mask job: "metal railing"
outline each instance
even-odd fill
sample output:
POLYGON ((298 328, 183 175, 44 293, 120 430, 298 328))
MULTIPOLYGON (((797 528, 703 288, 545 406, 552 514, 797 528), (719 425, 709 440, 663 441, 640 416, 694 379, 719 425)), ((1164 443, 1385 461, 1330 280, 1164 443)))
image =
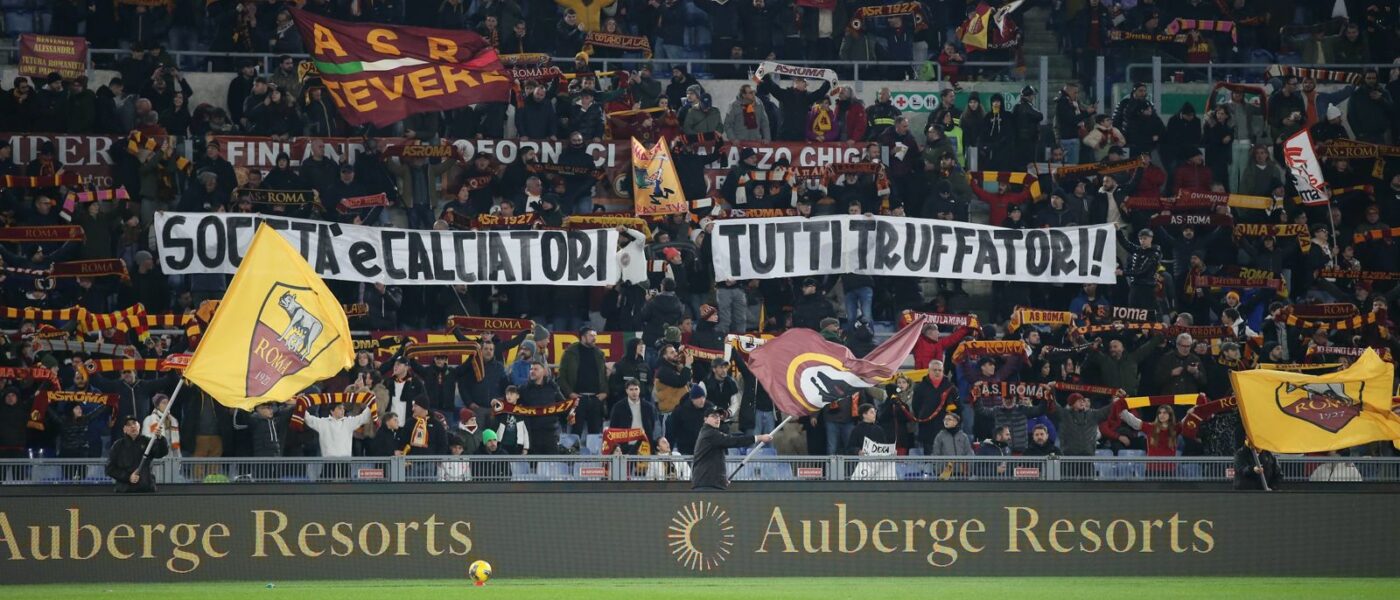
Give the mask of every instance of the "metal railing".
MULTIPOLYGON (((1131 63, 1126 66, 1124 72, 1125 81, 1130 83, 1140 81, 1133 78, 1134 70, 1151 69, 1150 78, 1144 81, 1150 84, 1154 102, 1159 108, 1162 104, 1161 91, 1164 83, 1179 83, 1164 80, 1164 70, 1194 71, 1204 71, 1206 82, 1215 82, 1217 70, 1226 71, 1225 76, 1234 76, 1230 71, 1243 71, 1260 76, 1256 80, 1267 81, 1268 77, 1263 72, 1271 65, 1258 63, 1185 63, 1163 62, 1161 56, 1154 56, 1151 63, 1131 63)), ((1355 71, 1367 69, 1386 69, 1397 68, 1396 64, 1388 63, 1331 64, 1309 64, 1286 64, 1289 67, 1355 71)))
MULTIPOLYGON (((153 472, 159 484, 276 483, 614 481, 689 481, 690 457, 616 455, 375 457, 327 458, 314 457, 258 458, 168 458, 154 461, 153 472)), ((887 457, 757 455, 736 474, 735 481, 937 481, 1198 482, 1228 483, 1234 476, 1234 463, 1231 457, 1064 456, 952 457, 897 456, 887 457)), ((1284 481, 1400 483, 1400 458, 1278 457, 1284 481)), ((0 459, 0 485, 110 485, 103 459, 0 459)), ((732 470, 744 457, 734 453, 726 458, 732 470)))

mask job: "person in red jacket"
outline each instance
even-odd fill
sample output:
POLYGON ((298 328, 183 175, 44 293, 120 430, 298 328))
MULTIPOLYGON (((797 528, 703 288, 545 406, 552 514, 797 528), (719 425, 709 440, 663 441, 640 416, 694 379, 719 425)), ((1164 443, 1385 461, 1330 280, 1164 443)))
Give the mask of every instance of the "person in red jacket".
POLYGON ((944 360, 949 349, 953 348, 974 330, 970 327, 960 327, 951 334, 943 335, 935 325, 925 325, 922 334, 916 342, 913 352, 915 366, 926 366, 933 360, 944 360))
POLYGON ((1203 192, 1210 192, 1213 181, 1213 177, 1209 168, 1204 165, 1204 157, 1199 148, 1191 148, 1187 153, 1187 159, 1176 168, 1174 172, 1172 193, 1176 194, 1183 190, 1203 192))
POLYGON ((867 127, 867 118, 865 108, 862 102, 854 97, 852 89, 848 86, 841 88, 837 98, 836 111, 841 134, 840 141, 860 141, 864 139, 867 127))
POLYGON ((1135 189, 1132 195, 1147 198, 1161 198, 1163 189, 1166 183, 1167 177, 1166 173, 1162 168, 1151 161, 1150 152, 1142 153, 1147 159, 1148 163, 1142 170, 1135 189))
POLYGON ((1006 219, 1009 206, 1024 204, 1030 200, 1030 192, 1024 188, 1018 192, 1010 192, 1007 183, 998 181, 996 193, 988 192, 981 184, 973 185, 972 190, 978 198, 989 205, 989 218, 988 223, 995 226, 1001 226, 1006 219))

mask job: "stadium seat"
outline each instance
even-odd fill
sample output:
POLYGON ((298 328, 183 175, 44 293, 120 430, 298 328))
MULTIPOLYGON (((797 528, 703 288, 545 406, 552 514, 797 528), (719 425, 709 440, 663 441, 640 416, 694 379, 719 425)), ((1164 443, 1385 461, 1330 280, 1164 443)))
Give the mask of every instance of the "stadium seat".
POLYGON ((531 474, 528 462, 520 461, 513 461, 509 463, 510 467, 511 477, 514 480, 524 480, 525 477, 533 475, 531 474))
MULTIPOLYGON (((596 455, 601 453, 602 443, 602 434, 590 434, 585 437, 585 442, 584 446, 588 451, 586 454, 596 455)), ((586 453, 581 451, 581 455, 586 453)))
POLYGON ((573 449, 577 450, 579 447, 579 439, 578 435, 569 433, 564 433, 560 435, 558 445, 562 449, 566 448, 569 449, 573 449))

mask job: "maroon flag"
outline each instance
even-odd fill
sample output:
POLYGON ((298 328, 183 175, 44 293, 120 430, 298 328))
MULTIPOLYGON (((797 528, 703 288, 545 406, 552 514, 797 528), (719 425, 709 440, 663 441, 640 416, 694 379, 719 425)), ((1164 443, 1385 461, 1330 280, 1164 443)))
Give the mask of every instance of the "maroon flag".
POLYGON ((352 125, 371 124, 384 126, 416 113, 451 109, 484 102, 506 102, 512 87, 495 50, 488 41, 473 31, 355 23, 331 19, 293 8, 291 12, 323 82, 343 116, 352 125))
POLYGON ((801 416, 816 412, 828 404, 849 396, 860 389, 875 386, 881 380, 891 377, 911 352, 922 331, 927 317, 920 315, 911 324, 875 348, 865 358, 857 358, 845 347, 828 341, 810 329, 792 329, 758 347, 748 355, 749 367, 779 410, 789 415, 801 416))

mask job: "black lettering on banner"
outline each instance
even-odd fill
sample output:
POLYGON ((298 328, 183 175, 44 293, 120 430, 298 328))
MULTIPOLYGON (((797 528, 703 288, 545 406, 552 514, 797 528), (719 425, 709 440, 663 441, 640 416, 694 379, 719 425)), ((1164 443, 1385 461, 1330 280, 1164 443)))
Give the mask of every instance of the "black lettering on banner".
POLYGON ((1037 229, 1027 232, 1025 240, 1025 247, 1027 267, 1027 274, 1036 277, 1043 276, 1049 264, 1050 256, 1048 238, 1045 231, 1037 229))
POLYGON ((453 272, 447 269, 444 260, 446 254, 442 247, 442 238, 444 232, 440 231, 430 231, 431 243, 431 251, 434 280, 446 282, 454 282, 453 272))
POLYGON ((490 232, 481 232, 476 237, 477 277, 490 277, 488 269, 489 260, 488 251, 489 239, 491 236, 490 232))
POLYGON ((808 232, 808 269, 814 271, 820 270, 820 250, 822 242, 822 233, 829 230, 832 221, 816 221, 810 220, 801 222, 803 231, 808 232))
POLYGON ((489 274, 491 279, 499 281, 503 274, 506 281, 514 282, 518 280, 510 262, 509 252, 506 248, 502 236, 498 233, 492 232, 487 235, 489 274))
POLYGON ((899 243, 898 232, 892 223, 884 221, 876 221, 876 241, 874 250, 875 254, 874 269, 879 270, 888 269, 897 266, 899 259, 896 249, 899 243))
POLYGON ((1073 245, 1067 234, 1061 231, 1053 230, 1049 231, 1051 249, 1053 254, 1052 267, 1052 275, 1057 276, 1074 273, 1076 265, 1073 255, 1073 245))
MULTIPOLYGON (((551 281, 559 279, 566 271, 568 257, 567 242, 563 231, 544 231, 541 238, 541 261, 545 277, 551 281)), ((733 255, 737 259, 737 254, 733 255)))
POLYGON ((431 277, 430 257, 421 236, 410 234, 407 238, 408 258, 408 279, 414 280, 431 277))
POLYGON ((722 240, 727 240, 730 273, 737 275, 743 273, 741 261, 742 256, 740 250, 740 237, 744 234, 746 225, 742 224, 721 224, 716 226, 715 230, 722 240))
POLYGON ((1089 275, 1096 277, 1100 275, 1102 271, 1101 263, 1102 263, 1107 246, 1108 232, 1103 230, 1095 231, 1095 237, 1093 255, 1093 261, 1094 265, 1089 275))
POLYGON ((978 248, 977 257, 972 270, 979 275, 995 275, 1000 274, 1001 270, 994 243, 990 232, 983 230, 977 230, 978 238, 978 248))
POLYGON ((175 216, 168 219, 162 229, 160 246, 165 265, 171 270, 181 270, 189 266, 195 256, 195 241, 175 236, 174 229, 185 224, 187 220, 185 216, 175 216), (179 254, 174 254, 170 251, 174 250, 179 254))
POLYGON ((395 265, 394 260, 394 254, 393 241, 397 239, 401 239, 407 236, 407 232, 396 230, 383 230, 381 233, 381 254, 383 255, 384 269, 388 276, 397 280, 402 280, 406 278, 406 274, 403 269, 395 265))
POLYGON ((998 230, 993 233, 994 238, 1001 241, 1005 257, 1006 276, 1015 275, 1018 261, 1016 259, 1016 242, 1021 239, 1021 230, 998 230))
POLYGON ((1079 229, 1078 234, 1079 266, 1078 275, 1085 275, 1088 268, 1089 256, 1088 229, 1079 229))
POLYGON ((795 267, 795 250, 794 239, 796 234, 802 230, 802 222, 783 222, 776 224, 776 232, 782 235, 783 239, 780 248, 783 254, 783 269, 788 272, 792 272, 795 267))
POLYGON ((968 242, 968 238, 974 235, 974 231, 969 229, 962 228, 958 228, 953 231, 956 238, 956 251, 954 257, 954 272, 962 272, 963 266, 964 258, 971 253, 972 248, 968 242))
POLYGON ((941 265, 944 257, 951 249, 947 242, 947 238, 951 235, 952 229, 949 225, 935 224, 932 226, 933 238, 933 251, 929 261, 929 272, 936 271, 941 265))
POLYGON ((591 277, 596 270, 589 263, 589 258, 592 253, 592 242, 588 231, 569 231, 568 238, 570 251, 569 274, 569 279, 582 279, 591 277))
POLYGON ((905 268, 914 271, 922 269, 930 259, 931 227, 927 224, 906 223, 903 258, 905 268), (920 243, 918 247, 914 247, 916 243, 920 243))
POLYGON ((376 277, 382 272, 382 268, 372 263, 377 256, 374 246, 370 242, 358 241, 351 244, 349 251, 349 256, 352 268, 363 277, 368 278, 376 277))
POLYGON ((332 223, 318 227, 318 237, 316 245, 317 253, 315 264, 316 272, 324 276, 333 276, 341 273, 334 249, 334 237, 341 235, 341 226, 337 223, 332 223))
POLYGON ((520 267, 521 279, 524 281, 533 281, 533 267, 532 262, 534 258, 532 255, 530 247, 532 242, 538 239, 540 234, 538 231, 510 231, 509 235, 511 239, 518 243, 520 250, 521 262, 520 267))
POLYGON ((608 276, 608 266, 611 261, 608 254, 617 248, 617 243, 609 243, 609 239, 613 236, 608 230, 595 230, 594 246, 596 250, 596 259, 595 261, 597 278, 601 280, 607 280, 608 276))
POLYGON ((317 230, 317 223, 313 222, 303 222, 299 221, 290 223, 290 229, 295 232, 299 233, 299 249, 304 259, 310 262, 312 258, 310 255, 311 235, 317 230))
POLYGON ((749 224, 748 235, 752 265, 756 274, 766 274, 773 269, 776 259, 776 228, 772 225, 749 224), (763 256, 761 245, 766 241, 769 251, 766 260, 763 256))
POLYGON ((458 231, 453 233, 453 242, 455 272, 458 282, 465 283, 471 283, 476 281, 476 274, 467 270, 466 246, 477 237, 476 232, 468 232, 458 231))
MULTIPOLYGON (((832 268, 839 271, 844 268, 843 251, 843 242, 842 221, 837 220, 829 221, 830 225, 830 233, 829 237, 832 249, 831 254, 831 262, 832 268)), ((813 248, 814 255, 819 251, 813 248)))
POLYGON ((856 232, 858 236, 856 247, 857 262, 856 269, 861 271, 871 268, 868 260, 869 254, 866 249, 870 248, 870 234, 876 227, 877 221, 870 219, 864 219, 862 220, 855 220, 850 223, 852 231, 856 232))
POLYGON ((222 265, 225 253, 226 239, 224 229, 218 218, 212 216, 201 220, 196 231, 198 241, 197 248, 198 256, 202 264, 207 268, 214 268, 222 265), (210 247, 212 241, 212 254, 210 247))

